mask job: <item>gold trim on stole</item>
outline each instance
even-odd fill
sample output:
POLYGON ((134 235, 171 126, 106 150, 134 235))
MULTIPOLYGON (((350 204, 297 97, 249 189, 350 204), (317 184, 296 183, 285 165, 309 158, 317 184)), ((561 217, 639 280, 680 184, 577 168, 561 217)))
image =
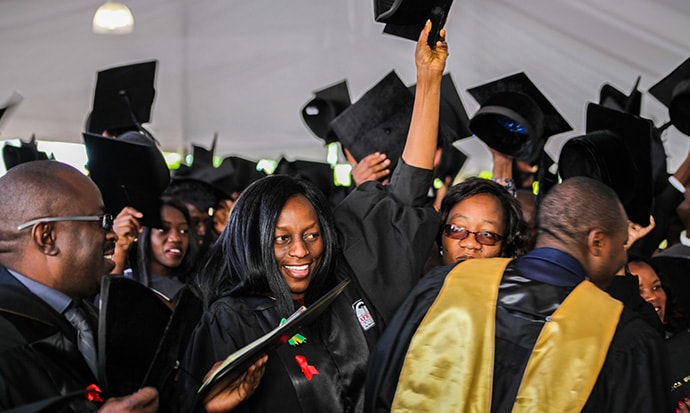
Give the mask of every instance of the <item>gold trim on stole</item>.
MULTIPOLYGON (((425 316, 411 341, 401 372, 392 407, 394 412, 489 412, 492 392, 495 337, 495 316, 498 288, 509 259, 496 258, 492 259, 472 259, 458 265, 449 273, 437 298, 425 316)), ((517 412, 552 411, 581 411, 589 396, 605 359, 623 307, 619 301, 615 300, 586 280, 579 284, 566 298, 542 329, 527 365, 513 411, 517 412)))
POLYGON ((613 298, 589 281, 583 281, 569 294, 542 329, 529 359, 512 412, 581 412, 587 401, 603 365, 624 305, 613 298))
POLYGON ((493 378, 495 313, 498 289, 504 270, 510 260, 505 258, 471 259, 459 264, 448 274, 435 302, 431 306, 411 340, 400 375, 391 411, 398 412, 473 412, 485 413, 490 410, 491 392, 493 378))

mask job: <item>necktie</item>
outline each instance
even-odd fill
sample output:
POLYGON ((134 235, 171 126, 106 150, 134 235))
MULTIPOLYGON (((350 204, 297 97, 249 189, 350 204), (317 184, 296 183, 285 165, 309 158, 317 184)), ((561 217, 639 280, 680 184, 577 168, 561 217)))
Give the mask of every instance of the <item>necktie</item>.
POLYGON ((97 357, 94 334, 93 330, 88 322, 83 310, 78 302, 73 302, 69 309, 65 312, 65 316, 69 322, 73 325, 78 332, 78 347, 85 359, 94 376, 98 377, 97 370, 97 357))

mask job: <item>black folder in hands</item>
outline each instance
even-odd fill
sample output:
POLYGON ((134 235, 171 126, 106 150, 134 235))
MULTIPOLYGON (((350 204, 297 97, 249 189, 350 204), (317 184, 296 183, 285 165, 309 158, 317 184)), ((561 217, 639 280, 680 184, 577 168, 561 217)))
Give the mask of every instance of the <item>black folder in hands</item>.
POLYGON ((196 400, 199 401, 205 398, 214 396, 211 389, 219 382, 224 379, 232 381, 240 377, 245 370, 265 354, 285 343, 301 329, 315 320, 333 301, 351 281, 344 280, 331 290, 307 308, 302 306, 289 317, 286 322, 245 346, 229 355, 214 373, 208 377, 198 390, 196 400))

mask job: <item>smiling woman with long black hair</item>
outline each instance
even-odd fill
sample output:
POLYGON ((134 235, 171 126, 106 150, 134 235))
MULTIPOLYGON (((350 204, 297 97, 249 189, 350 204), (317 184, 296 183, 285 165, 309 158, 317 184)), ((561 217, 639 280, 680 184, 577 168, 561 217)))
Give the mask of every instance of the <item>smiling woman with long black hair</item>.
POLYGON ((297 178, 278 175, 264 178, 251 185, 239 197, 224 231, 211 251, 209 263, 204 272, 215 279, 212 302, 193 335, 183 366, 181 379, 188 392, 194 392, 206 372, 218 361, 276 327, 302 304, 308 306, 340 281, 347 279, 351 282, 314 324, 306 327, 288 343, 269 353, 264 375, 259 384, 243 389, 234 402, 218 409, 206 405, 207 410, 230 410, 239 401, 238 410, 249 412, 358 412, 363 408, 364 378, 369 352, 399 304, 417 282, 440 223, 437 212, 426 204, 427 191, 431 182, 438 132, 440 85, 447 55, 446 42, 438 42, 433 50, 427 44, 429 23, 418 40, 415 56, 417 68, 417 88, 411 122, 402 156, 388 186, 373 181, 362 184, 332 212, 324 196, 311 184, 297 178))

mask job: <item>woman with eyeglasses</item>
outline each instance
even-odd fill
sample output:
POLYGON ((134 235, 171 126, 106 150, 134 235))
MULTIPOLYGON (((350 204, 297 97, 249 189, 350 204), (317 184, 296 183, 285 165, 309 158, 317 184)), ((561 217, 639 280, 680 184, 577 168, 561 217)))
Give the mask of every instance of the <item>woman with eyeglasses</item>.
POLYGON ((443 199, 440 210, 442 225, 438 242, 441 249, 443 265, 449 265, 472 258, 506 257, 513 258, 524 254, 527 250, 528 237, 527 226, 522 214, 519 202, 501 184, 477 177, 472 177, 451 187, 443 199))

